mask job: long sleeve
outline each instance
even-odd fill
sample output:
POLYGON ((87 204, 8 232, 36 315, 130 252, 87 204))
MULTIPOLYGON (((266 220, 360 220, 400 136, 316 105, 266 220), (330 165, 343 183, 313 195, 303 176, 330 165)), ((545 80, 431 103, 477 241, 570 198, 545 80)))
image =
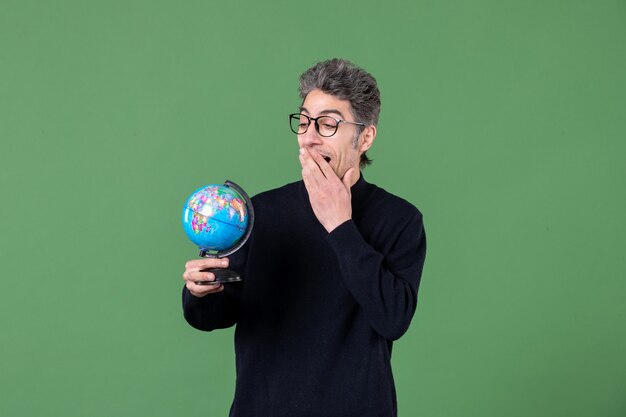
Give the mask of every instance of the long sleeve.
MULTIPOLYGON (((193 295, 183 286, 182 295, 182 303, 184 318, 194 328, 205 331, 231 327, 237 322, 242 289, 244 283, 238 282, 225 284, 223 291, 216 293, 208 294, 203 297, 197 297, 193 295)), ((229 257, 229 268, 242 274, 245 281, 245 265, 247 257, 248 248, 247 244, 234 254, 229 257)))
POLYGON ((239 284, 231 283, 223 289, 225 290, 218 293, 210 294, 203 297, 196 297, 189 292, 186 288, 183 288, 182 298, 183 312, 186 321, 193 327, 200 330, 209 331, 221 328, 226 328, 232 326, 236 323, 237 317, 238 301, 236 297, 234 286, 239 284))
POLYGON ((339 226, 328 235, 328 239, 337 256, 342 277, 346 285, 363 310, 375 331, 387 340, 396 340, 406 332, 416 309, 418 290, 426 252, 426 241, 421 213, 415 212, 405 224, 387 225, 387 229, 380 230, 373 234, 372 240, 380 241, 377 250, 365 240, 354 221, 350 220, 339 226))

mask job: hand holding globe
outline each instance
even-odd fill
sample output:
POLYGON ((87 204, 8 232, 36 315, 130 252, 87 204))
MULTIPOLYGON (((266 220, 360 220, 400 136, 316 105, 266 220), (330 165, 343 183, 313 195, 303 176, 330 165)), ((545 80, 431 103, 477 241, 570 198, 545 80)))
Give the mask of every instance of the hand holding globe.
MULTIPOLYGON (((231 181, 226 181, 223 185, 213 184, 199 188, 186 200, 182 215, 183 228, 189 239, 199 247, 201 257, 208 258, 223 258, 235 252, 243 246, 251 234, 254 218, 254 213, 251 201, 243 189, 231 181)), ((194 281, 196 285, 210 285, 218 283, 241 281, 241 277, 236 271, 216 267, 199 270, 203 272, 211 272, 215 277, 215 281, 202 280, 194 281)), ((210 262, 215 266, 221 263, 210 262)))

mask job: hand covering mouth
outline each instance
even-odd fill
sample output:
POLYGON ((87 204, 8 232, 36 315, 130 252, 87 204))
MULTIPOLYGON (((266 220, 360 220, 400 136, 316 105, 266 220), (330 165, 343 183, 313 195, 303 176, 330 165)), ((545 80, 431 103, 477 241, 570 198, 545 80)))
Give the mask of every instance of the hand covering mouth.
POLYGON ((332 158, 331 157, 326 155, 322 153, 315 149, 310 151, 315 152, 320 156, 329 164, 332 158))

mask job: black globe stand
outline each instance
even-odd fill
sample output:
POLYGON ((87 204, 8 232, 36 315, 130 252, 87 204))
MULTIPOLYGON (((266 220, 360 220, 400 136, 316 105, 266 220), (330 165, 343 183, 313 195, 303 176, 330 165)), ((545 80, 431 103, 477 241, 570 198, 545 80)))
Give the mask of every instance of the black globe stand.
MULTIPOLYGON (((241 275, 232 270, 224 268, 207 268, 199 271, 202 272, 210 272, 214 274, 216 280, 210 281, 196 281, 195 283, 198 285, 212 285, 216 284, 234 282, 238 282, 242 281, 241 275)), ((227 255, 218 256, 211 254, 204 250, 201 250, 199 256, 206 258, 221 258, 227 255)))
MULTIPOLYGON (((200 250, 199 256, 205 258, 220 258, 227 257, 241 248, 247 241, 251 234, 254 222, 254 212, 251 200, 244 190, 236 184, 228 180, 223 184, 234 189, 244 198, 248 212, 248 223, 246 231, 240 240, 232 247, 223 251, 210 252, 204 249, 200 250)), ((195 285, 210 285, 234 282, 239 282, 243 280, 240 274, 232 270, 224 268, 207 268, 200 271, 203 272, 210 272, 215 275, 215 280, 196 281, 195 285)))

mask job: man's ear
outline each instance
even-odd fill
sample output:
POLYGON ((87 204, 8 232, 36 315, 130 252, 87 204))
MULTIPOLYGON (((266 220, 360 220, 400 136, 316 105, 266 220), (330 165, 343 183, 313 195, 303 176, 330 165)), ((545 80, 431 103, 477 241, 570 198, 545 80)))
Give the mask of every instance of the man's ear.
POLYGON ((362 153, 370 149, 376 136, 377 131, 376 126, 370 125, 364 129, 364 130, 361 134, 361 138, 359 150, 362 153))

